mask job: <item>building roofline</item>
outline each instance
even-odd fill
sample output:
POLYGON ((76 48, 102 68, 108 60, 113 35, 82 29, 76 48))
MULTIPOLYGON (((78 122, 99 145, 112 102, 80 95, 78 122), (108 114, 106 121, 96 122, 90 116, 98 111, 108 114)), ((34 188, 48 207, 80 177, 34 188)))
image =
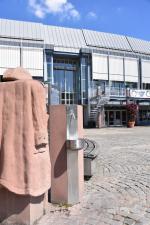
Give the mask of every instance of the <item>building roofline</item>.
POLYGON ((136 53, 141 54, 150 55, 150 41, 148 41, 136 38, 118 34, 102 32, 87 29, 83 29, 57 26, 49 25, 37 22, 22 21, 6 19, 2 18, 0 21, 0 38, 8 38, 28 40, 42 41, 46 44, 53 45, 57 47, 72 48, 76 49, 77 48, 81 49, 86 47, 113 50, 136 53))

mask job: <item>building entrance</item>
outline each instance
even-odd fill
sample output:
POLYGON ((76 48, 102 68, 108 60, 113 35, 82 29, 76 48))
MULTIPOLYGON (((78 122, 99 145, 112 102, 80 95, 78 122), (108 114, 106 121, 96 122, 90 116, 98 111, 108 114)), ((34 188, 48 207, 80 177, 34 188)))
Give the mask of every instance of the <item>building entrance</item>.
POLYGON ((77 63, 75 60, 55 59, 54 62, 54 83, 58 88, 60 92, 60 98, 61 104, 77 104, 78 99, 77 98, 77 84, 79 83, 78 80, 79 79, 77 71, 78 69, 77 63))
POLYGON ((55 75, 54 77, 55 85, 59 88, 60 92, 60 98, 61 104, 75 104, 76 100, 75 82, 75 71, 69 71, 55 70, 55 75))
POLYGON ((106 110, 105 113, 105 122, 106 126, 122 126, 126 125, 127 119, 127 115, 126 110, 106 110))

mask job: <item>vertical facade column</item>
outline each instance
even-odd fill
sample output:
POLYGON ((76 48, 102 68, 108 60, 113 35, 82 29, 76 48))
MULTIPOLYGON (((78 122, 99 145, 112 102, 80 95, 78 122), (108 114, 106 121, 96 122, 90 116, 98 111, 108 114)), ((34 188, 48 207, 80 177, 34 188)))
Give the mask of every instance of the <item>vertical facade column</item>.
POLYGON ((87 128, 88 122, 88 104, 89 106, 88 101, 89 101, 88 98, 88 61, 87 63, 88 59, 88 58, 82 54, 80 56, 80 88, 79 88, 80 90, 78 94, 78 98, 81 104, 84 105, 84 124, 87 128))
POLYGON ((49 106, 51 103, 51 85, 55 84, 54 83, 54 79, 53 66, 53 55, 51 52, 50 57, 51 58, 47 59, 48 57, 45 55, 48 54, 45 50, 44 53, 45 51, 44 58, 44 82, 45 80, 48 84, 48 102, 49 106))
POLYGON ((124 54, 123 61, 123 75, 124 87, 126 86, 125 73, 125 56, 124 54))
POLYGON ((110 90, 111 82, 110 84, 111 80, 110 82, 110 76, 109 63, 109 53, 107 56, 107 60, 108 74, 108 80, 109 92, 110 90))
POLYGON ((91 69, 90 64, 89 53, 87 56, 87 54, 85 55, 81 55, 80 60, 80 66, 81 76, 80 74, 81 80, 81 104, 84 105, 84 124, 87 128, 88 124, 88 119, 90 115, 90 93, 91 77, 91 69))
POLYGON ((51 53, 51 67, 50 71, 51 77, 51 83, 53 86, 54 82, 54 73, 53 60, 53 55, 51 53))
POLYGON ((20 42, 20 67, 23 67, 23 52, 22 39, 20 42))
POLYGON ((54 84, 54 80, 53 65, 53 53, 51 52, 47 52, 45 49, 44 52, 44 60, 43 58, 44 64, 44 81, 46 82, 50 82, 48 83, 54 84))
POLYGON ((81 80, 81 85, 80 83, 81 89, 81 103, 82 105, 85 104, 85 100, 84 102, 85 97, 87 98, 87 94, 86 85, 87 87, 85 78, 86 72, 86 61, 85 63, 86 59, 87 58, 84 58, 81 54, 80 61, 80 66, 81 76, 80 74, 81 80), (86 92, 86 96, 83 96, 85 95, 85 94, 86 92))
POLYGON ((88 124, 88 119, 90 115, 91 107, 90 99, 91 97, 91 76, 92 72, 91 63, 92 65, 91 60, 93 60, 89 57, 91 56, 88 56, 88 65, 87 80, 87 87, 88 99, 87 106, 88 104, 87 108, 88 106, 87 113, 87 122, 88 124))
POLYGON ((47 66, 46 53, 45 48, 43 51, 43 64, 44 78, 44 82, 47 82, 48 80, 47 66))
POLYGON ((138 89, 143 89, 142 75, 142 65, 141 58, 139 58, 138 63, 138 81, 139 85, 138 83, 138 89))

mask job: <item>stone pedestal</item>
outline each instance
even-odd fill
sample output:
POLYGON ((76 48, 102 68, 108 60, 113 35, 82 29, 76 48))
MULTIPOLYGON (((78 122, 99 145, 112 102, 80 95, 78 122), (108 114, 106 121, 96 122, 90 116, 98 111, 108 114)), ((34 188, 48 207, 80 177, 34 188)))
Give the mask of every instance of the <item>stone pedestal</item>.
POLYGON ((0 187, 0 224, 5 225, 32 225, 45 214, 47 201, 47 194, 44 194, 40 196, 36 197, 17 195, 11 192, 4 188, 0 187))
POLYGON ((83 137, 83 115, 81 106, 71 106, 60 105, 56 106, 50 106, 49 110, 50 112, 50 146, 51 168, 52 171, 51 176, 51 203, 74 204, 79 203, 81 198, 83 189, 84 178, 83 169, 83 150, 76 150, 72 151, 68 148, 67 150, 66 141, 70 139, 75 140, 83 137))

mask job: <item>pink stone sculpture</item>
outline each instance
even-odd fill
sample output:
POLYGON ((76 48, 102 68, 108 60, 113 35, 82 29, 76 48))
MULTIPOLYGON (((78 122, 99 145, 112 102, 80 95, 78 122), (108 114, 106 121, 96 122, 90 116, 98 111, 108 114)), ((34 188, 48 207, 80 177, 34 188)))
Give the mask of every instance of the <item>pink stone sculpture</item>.
POLYGON ((39 81, 33 80, 30 74, 24 68, 8 69, 4 74, 3 79, 4 82, 0 83, 0 184, 11 192, 20 195, 40 196, 50 188, 50 160, 48 142, 48 134, 47 130, 48 116, 46 112, 45 91, 43 86, 39 81))

